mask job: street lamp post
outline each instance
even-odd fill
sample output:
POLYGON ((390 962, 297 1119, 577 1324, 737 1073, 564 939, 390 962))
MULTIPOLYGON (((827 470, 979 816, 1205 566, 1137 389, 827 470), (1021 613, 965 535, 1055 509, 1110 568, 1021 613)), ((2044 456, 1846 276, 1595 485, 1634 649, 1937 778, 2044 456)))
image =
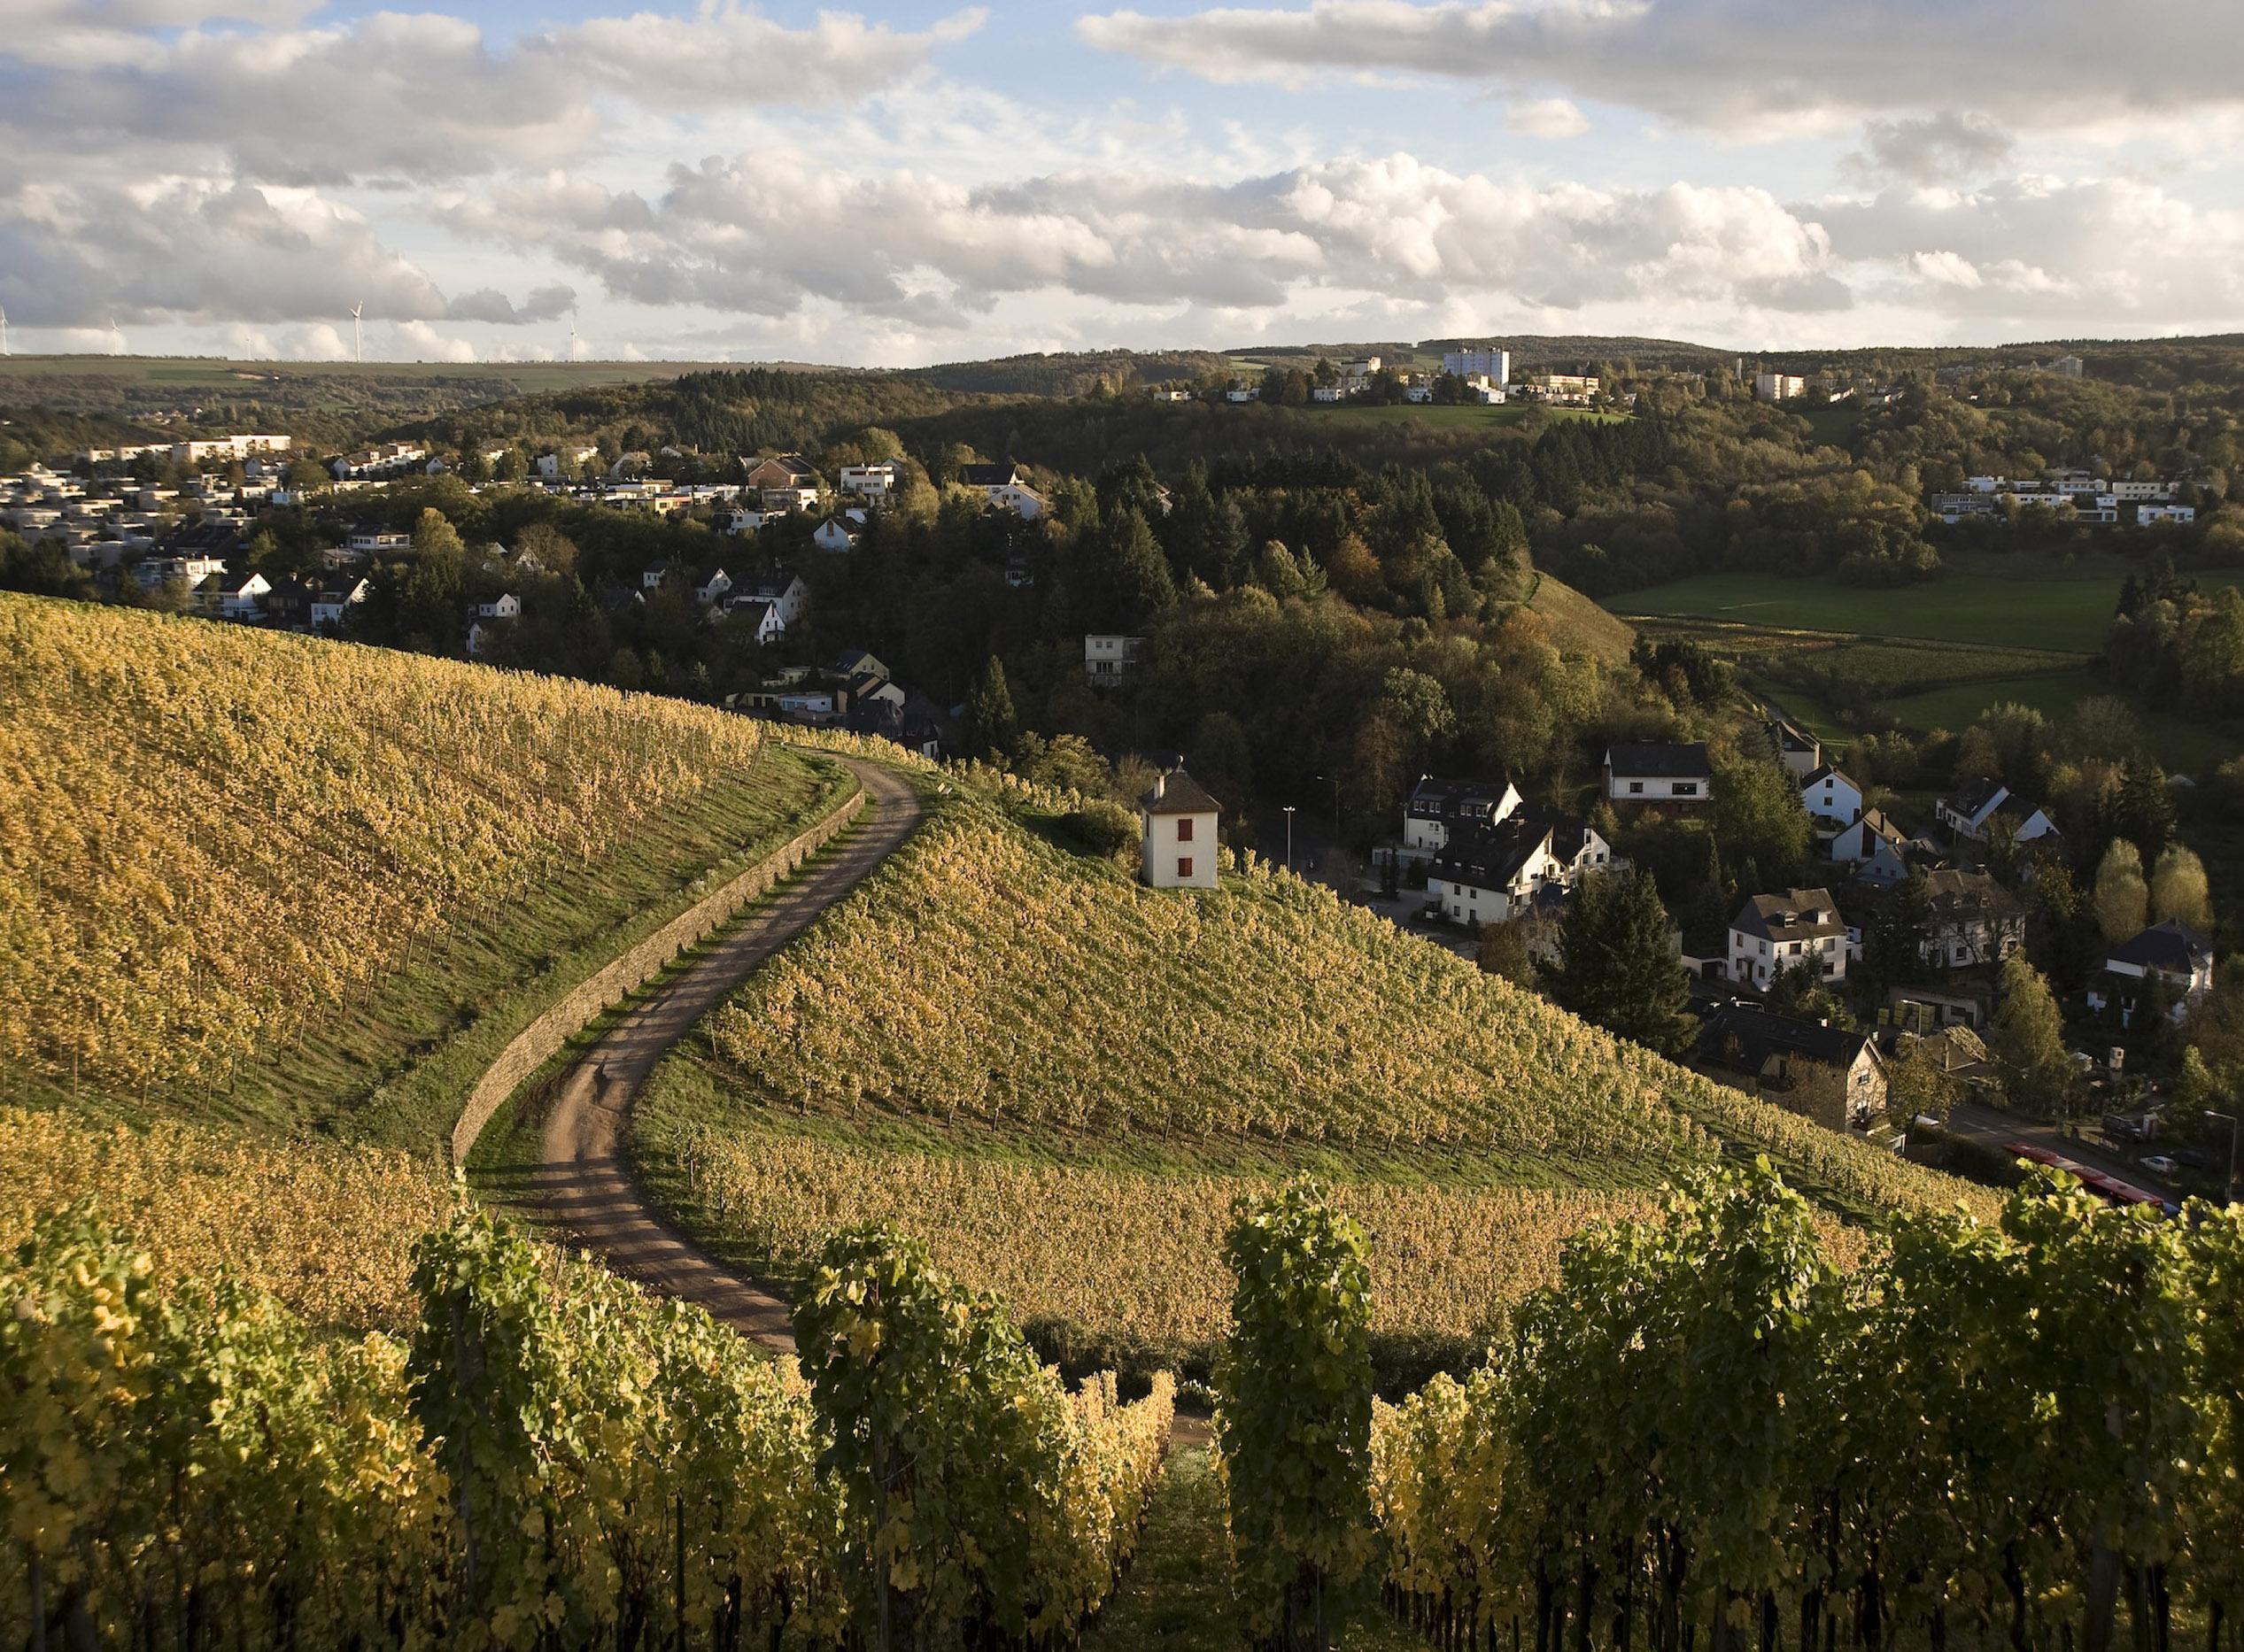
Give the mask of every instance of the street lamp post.
POLYGON ((1293 818, 1296 812, 1296 805, 1281 806, 1286 822, 1286 867, 1288 871, 1293 870, 1293 818))
POLYGON ((1319 781, 1329 784, 1333 787, 1335 833, 1336 840, 1341 831, 1341 785, 1338 777, 1319 774, 1313 777, 1319 781))
POLYGON ((2205 1116, 2227 1122, 2231 1126, 2231 1146, 2227 1178, 2225 1191, 2227 1200, 2233 1203, 2239 1197, 2239 1145, 2240 1127, 2238 1115, 2216 1112, 2207 1109, 2205 1116))

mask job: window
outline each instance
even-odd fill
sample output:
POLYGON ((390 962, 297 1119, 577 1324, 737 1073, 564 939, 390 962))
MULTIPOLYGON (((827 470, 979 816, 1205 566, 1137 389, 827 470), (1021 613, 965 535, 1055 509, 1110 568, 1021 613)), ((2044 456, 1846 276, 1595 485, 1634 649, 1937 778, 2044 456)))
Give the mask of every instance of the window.
POLYGON ((1671 794, 1677 797, 1697 796, 1699 789, 1697 782, 1676 782, 1671 785, 1671 794))
POLYGON ((1642 781, 1632 781, 1628 784, 1628 792, 1632 795, 1638 795, 1643 793, 1644 788, 1642 781))
POLYGON ((1180 857, 1177 862, 1177 876, 1180 878, 1190 878, 1194 874, 1194 860, 1190 857, 1180 857))
POLYGON ((1194 841, 1194 830, 1196 822, 1192 817, 1187 816, 1180 818, 1177 823, 1177 838, 1180 843, 1188 843, 1194 841))

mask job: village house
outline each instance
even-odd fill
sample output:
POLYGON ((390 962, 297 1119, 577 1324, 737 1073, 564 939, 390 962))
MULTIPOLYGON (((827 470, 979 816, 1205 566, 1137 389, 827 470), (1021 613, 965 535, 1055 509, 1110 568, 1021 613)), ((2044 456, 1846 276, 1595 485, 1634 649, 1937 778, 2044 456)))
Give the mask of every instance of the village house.
POLYGON ((840 467, 837 475, 838 490, 876 503, 885 503, 893 494, 897 484, 898 468, 894 462, 885 461, 878 463, 840 467))
POLYGON ((812 491, 815 504, 816 474, 807 459, 800 454, 784 453, 762 458, 748 466, 744 479, 745 488, 754 490, 775 490, 797 493, 806 490, 812 491))
POLYGON ((1843 772, 1826 763, 1815 768, 1800 781, 1800 797, 1807 812, 1816 820, 1832 827, 1842 827, 1860 817, 1863 809, 1863 794, 1861 787, 1843 772))
POLYGON ((476 616, 481 619, 494 621, 508 621, 519 618, 522 611, 520 598, 510 591, 476 605, 476 616))
POLYGON ((370 589, 368 581, 361 577, 354 577, 337 583, 324 586, 313 599, 308 607, 308 621, 315 629, 339 629, 345 624, 351 608, 365 601, 370 589))
POLYGON ((1999 820, 2008 827, 2014 842, 2027 843, 2056 832, 2056 826, 2045 811, 2017 797, 2002 783, 1982 778, 1969 783, 1936 805, 1936 818, 1958 839, 1984 842, 1999 820))
POLYGON ((1793 889, 1783 893, 1749 897, 1729 925, 1729 977, 1735 983, 1766 989, 1781 971, 1811 962, 1824 981, 1836 982, 1845 979, 1851 947, 1848 927, 1828 891, 1793 889))
POLYGON ((810 600, 810 589, 798 573, 783 567, 775 567, 756 577, 752 583, 738 588, 732 594, 733 601, 752 600, 771 603, 778 624, 783 629, 797 622, 807 610, 810 600))
POLYGON ((2174 918, 2148 926, 2108 951, 2101 975, 2090 984, 2085 997, 2089 1009, 2117 1008, 2123 1027, 2132 1028, 2144 1009, 2154 977, 2169 1003, 2170 1018, 2178 1023, 2212 992, 2215 958, 2211 943, 2191 925, 2174 918))
POLYGON ((1870 1035, 1774 1013, 1756 1005, 1735 1002, 1714 1007, 1702 1023, 1697 1045, 1698 1062, 1708 1075, 1838 1131, 1865 1129, 1884 1113, 1888 1094, 1884 1064, 1870 1035))
POLYGON ((568 446, 538 456, 535 462, 536 472, 542 481, 557 481, 575 474, 598 459, 600 450, 595 446, 579 444, 568 446))
POLYGON ((719 603, 731 591, 734 583, 725 569, 720 567, 711 572, 695 590, 696 603, 706 607, 719 603))
POLYGON ((1907 876, 1907 837, 1880 810, 1863 810, 1833 836, 1829 847, 1833 863, 1851 868, 1855 879, 1884 887, 1898 884, 1907 876))
POLYGON ((1619 743, 1607 748, 1603 763, 1605 796, 1614 803, 1698 805, 1712 799, 1712 768, 1706 743, 1619 743))
POLYGON ((1142 877, 1152 887, 1214 889, 1218 884, 1218 823, 1222 806, 1180 766, 1161 775, 1141 799, 1142 877))
POLYGON ((758 645, 765 645, 776 641, 785 633, 785 626, 776 603, 767 598, 747 598, 732 599, 726 611, 728 622, 744 627, 758 645))
POLYGON ((227 620, 247 622, 263 618, 262 600, 273 588, 262 574, 251 573, 245 575, 210 575, 193 589, 196 607, 227 620))
POLYGON ((844 553, 855 548, 862 537, 863 529, 859 525, 839 514, 832 514, 826 517, 812 533, 812 542, 822 551, 831 553, 844 553))
POLYGON ((1085 668, 1087 681, 1094 687, 1111 686, 1133 675, 1142 660, 1146 638, 1114 634, 1086 634, 1084 640, 1085 668))
POLYGON ((1925 963, 1940 969, 1963 969, 1999 963, 2023 946, 2026 933, 2025 907, 2020 899, 1985 871, 1943 868, 1924 875, 1926 913, 1919 952, 1925 963))
POLYGON ((409 531, 373 525, 362 525, 351 529, 346 537, 345 549, 361 557, 402 552, 412 548, 413 537, 409 531))
POLYGON ((1470 924, 1504 922, 1546 898, 1562 898, 1582 876, 1608 867, 1612 853, 1603 838, 1579 818, 1539 806, 1520 803, 1504 818, 1488 825, 1465 820, 1455 826, 1428 866, 1428 904, 1451 922, 1470 924))
POLYGON ((1495 781, 1452 780, 1421 775, 1404 807, 1403 842, 1404 849, 1429 853, 1444 848, 1454 830, 1469 826, 1492 827, 1513 813, 1523 801, 1522 795, 1507 777, 1495 781))
POLYGON ((1016 483, 1006 487, 989 490, 988 496, 993 507, 1010 510, 1025 521, 1033 522, 1041 519, 1050 509, 1049 502, 1041 493, 1024 483, 1016 483))

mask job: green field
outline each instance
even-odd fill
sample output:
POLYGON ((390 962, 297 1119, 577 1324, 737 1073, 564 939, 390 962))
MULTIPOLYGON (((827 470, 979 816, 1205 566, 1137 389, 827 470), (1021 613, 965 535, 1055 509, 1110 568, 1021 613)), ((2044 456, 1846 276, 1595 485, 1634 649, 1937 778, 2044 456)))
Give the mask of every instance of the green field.
POLYGON ((259 385, 311 379, 331 380, 340 396, 355 384, 442 382, 507 383, 509 394, 526 394, 667 379, 694 372, 738 367, 739 363, 664 361, 495 362, 448 363, 406 361, 331 362, 294 361, 256 362, 225 359, 120 357, 89 355, 17 355, 0 359, 0 395, 52 378, 120 380, 153 386, 207 389, 241 396, 254 395, 259 385))
POLYGON ((1707 574, 1612 598, 1606 605, 1625 618, 1689 617, 1780 629, 2010 646, 2086 656, 2098 652, 2115 610, 2121 578, 2101 571, 2074 577, 2020 567, 2016 575, 1957 570, 1923 586, 1867 590, 1827 580, 1743 573, 1707 574))

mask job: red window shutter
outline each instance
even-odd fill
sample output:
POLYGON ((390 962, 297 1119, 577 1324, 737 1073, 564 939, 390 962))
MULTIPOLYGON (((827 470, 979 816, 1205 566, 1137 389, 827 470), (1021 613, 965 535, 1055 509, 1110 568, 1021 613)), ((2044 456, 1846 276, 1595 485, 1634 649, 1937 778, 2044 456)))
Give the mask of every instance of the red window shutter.
POLYGON ((1186 843, 1194 841, 1194 830, 1196 822, 1192 817, 1186 816, 1179 819, 1177 828, 1177 835, 1179 843, 1186 843))
POLYGON ((1181 857, 1177 862, 1177 876, 1181 878, 1188 878, 1193 876, 1194 861, 1189 857, 1181 857))

